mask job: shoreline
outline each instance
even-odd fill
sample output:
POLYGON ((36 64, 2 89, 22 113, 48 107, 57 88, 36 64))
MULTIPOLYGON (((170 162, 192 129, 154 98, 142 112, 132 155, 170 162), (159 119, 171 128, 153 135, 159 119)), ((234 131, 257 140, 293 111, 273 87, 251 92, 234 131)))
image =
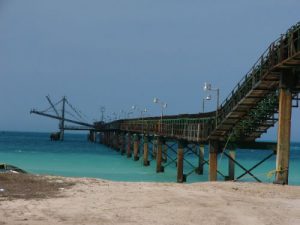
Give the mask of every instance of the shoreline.
POLYGON ((227 182, 207 182, 184 184, 170 183, 136 182, 120 182, 104 180, 93 178, 70 178, 55 176, 37 176, 43 179, 62 184, 73 184, 64 188, 57 187, 57 195, 40 198, 6 200, 0 197, 0 224, 47 224, 145 224, 179 225, 192 224, 276 224, 300 224, 300 186, 285 186, 270 184, 227 182))

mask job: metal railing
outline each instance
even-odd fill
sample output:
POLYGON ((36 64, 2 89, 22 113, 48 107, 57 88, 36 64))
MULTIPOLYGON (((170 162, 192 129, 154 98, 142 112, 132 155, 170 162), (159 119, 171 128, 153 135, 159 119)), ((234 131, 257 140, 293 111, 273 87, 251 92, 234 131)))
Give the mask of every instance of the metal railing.
POLYGON ((262 79, 267 74, 280 63, 296 54, 300 52, 300 22, 294 26, 289 29, 286 34, 283 35, 272 43, 270 45, 261 56, 249 71, 235 87, 221 105, 219 111, 217 121, 219 125, 239 102, 252 90, 256 87, 256 86, 262 79))

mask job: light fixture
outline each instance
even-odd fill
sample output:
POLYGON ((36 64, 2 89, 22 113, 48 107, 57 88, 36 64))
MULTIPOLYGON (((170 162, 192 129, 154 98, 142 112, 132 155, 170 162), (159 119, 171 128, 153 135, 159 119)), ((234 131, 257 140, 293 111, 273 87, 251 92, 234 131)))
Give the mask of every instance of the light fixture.
POLYGON ((211 88, 211 84, 206 82, 205 81, 203 89, 204 91, 208 91, 213 90, 211 88))
MULTIPOLYGON (((205 82, 204 85, 203 90, 206 91, 216 91, 217 97, 217 101, 216 116, 216 128, 218 124, 218 118, 219 104, 220 92, 219 88, 212 88, 210 83, 205 82)), ((210 96, 210 98, 209 101, 211 98, 210 96)))
POLYGON ((167 107, 167 103, 161 101, 157 98, 156 97, 153 99, 153 103, 158 104, 160 104, 161 108, 161 112, 160 127, 160 132, 162 132, 162 128, 163 116, 164 109, 168 108, 167 107))

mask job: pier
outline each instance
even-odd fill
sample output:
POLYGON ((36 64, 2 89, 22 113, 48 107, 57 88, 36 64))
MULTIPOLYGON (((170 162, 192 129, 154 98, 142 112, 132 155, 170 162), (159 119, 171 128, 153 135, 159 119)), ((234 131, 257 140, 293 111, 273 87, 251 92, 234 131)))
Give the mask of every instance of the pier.
POLYGON ((177 168, 177 183, 185 182, 190 174, 195 173, 202 175, 204 164, 209 166, 209 181, 217 181, 218 174, 226 180, 238 180, 249 174, 255 181, 262 182, 252 171, 276 154, 276 166, 274 183, 281 184, 288 184, 291 122, 292 118, 292 107, 298 107, 300 87, 300 22, 292 27, 271 44, 252 67, 250 71, 237 84, 216 111, 207 113, 171 115, 156 117, 146 117, 116 120, 108 123, 101 122, 93 124, 65 118, 64 109, 67 102, 64 97, 62 101, 63 105, 62 115, 58 113, 54 105, 49 98, 50 108, 57 114, 53 115, 32 109, 32 113, 60 120, 60 135, 59 139, 63 140, 63 132, 68 129, 89 130, 90 141, 95 141, 99 134, 101 143, 120 152, 120 154, 137 161, 142 160, 144 167, 155 161, 157 173, 163 173, 173 162, 177 168), (256 149, 267 150, 271 153, 251 168, 245 168, 238 160, 235 153, 236 149, 256 149), (278 122, 278 133, 277 142, 273 143, 263 142, 256 142, 259 137, 278 122), (223 174, 218 169, 218 156, 222 152, 228 159, 228 174, 223 174), (185 154, 193 154, 198 160, 197 165, 193 165, 185 158, 185 154), (239 167, 245 172, 236 178, 235 174, 235 166, 239 167), (69 127, 64 126, 65 121, 82 126, 80 127, 69 127), (184 172, 184 163, 190 164, 193 170, 184 172), (209 158, 205 159, 204 148, 208 144, 209 158), (150 156, 154 159, 150 162, 150 156))
POLYGON ((194 172, 202 175, 204 164, 209 164, 209 181, 216 181, 218 173, 226 180, 238 180, 247 174, 253 177, 256 181, 261 182, 251 171, 276 154, 275 184, 288 184, 291 119, 292 107, 298 107, 300 87, 300 23, 298 23, 273 42, 269 46, 241 81, 237 84, 229 95, 215 112, 194 114, 129 119, 113 121, 102 125, 96 131, 101 133, 101 143, 115 149, 120 149, 121 153, 127 152, 127 157, 136 160, 142 159, 144 167, 149 165, 149 154, 154 155, 156 160, 156 172, 161 173, 171 163, 176 163, 177 169, 177 182, 185 182, 188 175, 194 172), (271 154, 249 169, 240 164, 235 156, 235 151, 237 149, 260 149, 269 150, 271 154), (278 121, 278 132, 277 143, 257 142, 258 138, 270 128, 274 126, 278 121), (183 171, 183 163, 190 163, 185 158, 185 154, 192 152, 200 161, 193 171, 183 171), (224 175, 218 169, 217 155, 222 153, 229 159, 228 174, 224 175), (168 151, 175 151, 178 157, 169 160, 167 164, 162 162, 168 158, 168 151), (241 176, 235 177, 235 165, 245 171, 241 176), (204 145, 209 145, 209 159, 204 159, 204 145), (150 144, 152 152, 148 152, 150 144), (224 150, 228 149, 229 153, 224 150))

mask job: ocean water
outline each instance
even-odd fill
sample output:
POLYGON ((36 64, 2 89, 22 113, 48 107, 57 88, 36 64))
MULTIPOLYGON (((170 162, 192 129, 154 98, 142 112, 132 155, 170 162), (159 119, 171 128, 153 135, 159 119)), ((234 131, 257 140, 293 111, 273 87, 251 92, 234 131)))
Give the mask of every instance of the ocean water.
MULTIPOLYGON (((149 167, 143 167, 142 160, 134 161, 107 147, 98 143, 91 143, 87 142, 87 136, 83 134, 65 134, 65 142, 50 142, 48 133, 8 132, 0 132, 0 163, 5 163, 13 165, 32 173, 37 174, 41 174, 56 175, 74 177, 90 177, 106 179, 116 181, 130 181, 134 182, 138 181, 151 182, 176 182, 176 167, 174 163, 166 167, 164 173, 155 173, 155 160, 151 160, 149 167)), ((271 153, 270 151, 252 150, 237 150, 236 155, 236 160, 246 168, 250 168, 271 153)), ((290 166, 289 183, 293 185, 300 185, 300 143, 292 143, 291 150, 290 166)), ((197 157, 192 154, 186 154, 185 159, 189 162, 184 162, 184 174, 192 173, 187 178, 187 182, 199 182, 208 180, 208 166, 205 165, 203 175, 198 175, 192 172, 197 163, 197 157)), ((251 172, 264 182, 274 182, 274 174, 268 172, 275 170, 275 155, 251 172)), ((228 171, 228 161, 225 155, 219 153, 218 160, 218 169, 222 174, 227 175, 228 171)), ((245 172, 236 165, 236 177, 245 172)), ((241 181, 255 181, 252 177, 248 175, 241 179, 241 181)), ((169 151, 170 158, 176 158, 176 152, 169 151)), ((206 147, 205 156, 206 160, 208 159, 207 146, 206 147)), ((222 176, 218 174, 218 180, 225 180, 222 176)), ((167 163, 171 161, 169 158, 167 163)))

